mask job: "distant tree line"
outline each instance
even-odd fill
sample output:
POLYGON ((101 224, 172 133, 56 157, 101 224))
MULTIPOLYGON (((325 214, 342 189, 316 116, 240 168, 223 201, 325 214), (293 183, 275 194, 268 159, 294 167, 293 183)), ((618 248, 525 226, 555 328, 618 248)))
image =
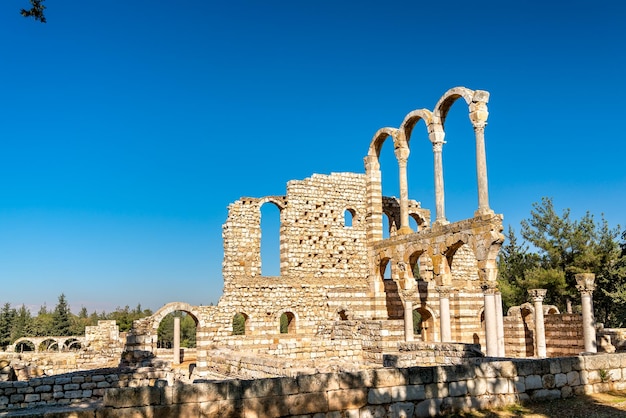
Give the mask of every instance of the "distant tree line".
POLYGON ((128 331, 132 326, 134 320, 152 315, 152 311, 148 309, 143 309, 139 303, 133 310, 127 306, 123 308, 117 307, 115 311, 108 313, 104 312, 98 313, 94 311, 90 315, 86 308, 82 307, 78 314, 71 313, 65 295, 61 294, 54 309, 49 310, 45 304, 41 306, 35 317, 24 304, 17 309, 12 307, 10 303, 4 303, 0 309, 0 349, 4 349, 18 339, 22 337, 45 336, 75 336, 84 335, 86 326, 97 325, 98 320, 115 320, 119 327, 121 332, 128 331))
POLYGON ((563 313, 569 303, 578 309, 580 298, 576 287, 575 274, 585 272, 594 273, 596 277, 596 289, 593 294, 594 313, 598 322, 604 323, 605 327, 621 327, 626 325, 626 230, 620 232, 620 226, 611 228, 602 215, 598 223, 588 211, 580 220, 572 219, 569 209, 563 210, 560 216, 555 209, 551 198, 543 198, 541 202, 533 204, 529 218, 521 222, 521 243, 516 235, 514 229, 509 227, 506 241, 501 250, 498 263, 499 271, 498 281, 505 307, 517 306, 528 301, 528 289, 543 288, 549 290, 544 303, 556 305, 563 313))

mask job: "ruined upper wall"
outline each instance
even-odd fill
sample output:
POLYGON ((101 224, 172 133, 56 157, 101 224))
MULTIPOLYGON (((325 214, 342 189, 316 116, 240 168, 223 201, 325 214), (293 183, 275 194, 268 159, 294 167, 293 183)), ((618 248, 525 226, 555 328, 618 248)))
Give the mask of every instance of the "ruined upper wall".
POLYGON ((328 175, 315 174, 307 179, 290 181, 287 185, 287 195, 262 198, 243 198, 230 205, 228 218, 223 227, 224 251, 223 273, 226 287, 238 280, 261 275, 260 247, 261 243, 260 212, 262 205, 271 202, 280 209, 280 246, 281 276, 287 280, 306 277, 345 279, 364 279, 368 273, 365 215, 365 175, 352 173, 335 173, 328 175))

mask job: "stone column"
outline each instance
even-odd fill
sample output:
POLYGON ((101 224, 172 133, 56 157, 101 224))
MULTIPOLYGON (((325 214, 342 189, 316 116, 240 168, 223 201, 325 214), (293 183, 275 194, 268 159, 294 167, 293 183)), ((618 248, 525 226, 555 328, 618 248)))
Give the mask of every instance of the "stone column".
POLYGON ((410 151, 408 147, 402 146, 397 148, 396 148, 394 152, 398 162, 399 170, 400 207, 401 219, 401 224, 397 234, 407 234, 413 232, 410 227, 409 223, 408 204, 408 192, 407 169, 408 158, 410 151))
POLYGON ((180 351, 180 317, 174 317, 174 321, 173 344, 173 364, 181 364, 180 351))
POLYGON ((441 342, 452 342, 451 330, 449 297, 451 290, 451 288, 447 286, 438 286, 437 290, 439 294, 440 312, 440 330, 441 342))
POLYGON ((503 318, 502 299, 501 294, 499 291, 495 293, 495 298, 496 320, 497 330, 498 352, 498 357, 505 357, 505 352, 504 329, 503 318))
POLYGON ((544 318, 543 309, 543 301, 547 292, 547 289, 529 289, 528 292, 534 304, 535 339, 536 355, 541 358, 545 358, 547 355, 544 318))
POLYGON ((416 289, 401 289, 399 291, 402 301, 404 305, 404 324, 405 342, 409 342, 414 341, 414 333, 413 326, 414 328, 413 317, 413 304, 411 298, 416 293, 416 289))
POLYGON ((428 134, 433 147, 434 163, 435 198, 436 215, 435 224, 447 224, 448 222, 445 215, 445 207, 444 184, 443 172, 442 151, 445 135, 441 127, 428 134))
POLYGON ((583 326, 584 346, 586 352, 596 353, 597 351, 596 335, 595 322, 593 310, 592 294, 595 289, 595 274, 591 273, 582 273, 574 275, 577 283, 576 287, 581 294, 582 316, 583 326))
POLYGON ((484 130, 488 116, 488 111, 486 102, 482 101, 473 101, 469 107, 470 112, 469 116, 474 128, 476 144, 476 158, 478 201, 478 209, 475 214, 477 216, 492 212, 489 206, 487 173, 486 156, 484 137, 484 130))
POLYGON ((482 289, 484 294, 484 310, 485 328, 486 350, 486 355, 490 357, 498 357, 497 327, 495 299, 495 294, 497 291, 497 284, 494 282, 487 282, 482 285, 482 289))

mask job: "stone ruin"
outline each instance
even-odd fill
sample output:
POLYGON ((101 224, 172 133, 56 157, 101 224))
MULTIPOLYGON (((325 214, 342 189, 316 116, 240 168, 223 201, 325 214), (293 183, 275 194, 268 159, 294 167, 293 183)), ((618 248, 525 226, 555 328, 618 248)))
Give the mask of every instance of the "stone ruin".
MULTIPOLYGON (((389 366, 399 367, 465 364, 483 357, 546 357, 569 356, 596 350, 596 335, 588 299, 593 289, 593 278, 582 278, 583 315, 562 314, 555 308, 541 305, 546 290, 534 289, 530 296, 534 303, 511 308, 505 318, 496 280, 498 255, 503 239, 502 215, 494 213, 489 204, 484 132, 488 115, 489 92, 458 87, 446 91, 432 109, 418 109, 407 114, 398 128, 382 128, 372 137, 365 160, 365 173, 313 174, 309 179, 288 181, 286 195, 239 199, 228 207, 228 216, 224 226, 223 294, 216 306, 194 306, 181 302, 168 303, 151 316, 135 321, 129 333, 120 335, 115 324, 105 320, 81 337, 52 338, 58 348, 80 345, 80 349, 65 354, 73 359, 45 368, 24 362, 24 353, 6 353, 22 374, 22 379, 100 367, 139 367, 154 373, 160 357, 180 364, 182 355, 193 360, 186 376, 158 372, 168 380, 202 378, 295 376, 328 372, 357 372, 389 366), (476 141, 477 207, 462 221, 450 222, 446 219, 442 160, 446 117, 451 106, 459 99, 467 105, 476 141), (409 143, 422 120, 435 159, 433 176, 435 215, 408 196, 407 164, 410 153, 409 143), (261 206, 272 204, 280 210, 280 277, 261 276, 261 206), (175 311, 184 311, 196 321, 196 350, 181 349, 177 343, 166 353, 157 347, 157 329, 164 316, 175 311), (383 196, 379 159, 384 141, 392 141, 398 165, 399 198, 383 196), (234 324, 235 315, 244 323, 239 333, 234 324), (383 231, 385 216, 389 230, 383 231), (418 226, 412 230, 410 219, 418 226)), ((617 330, 609 330, 599 337, 610 352, 610 336, 623 338, 617 330)), ((24 338, 36 346, 44 342, 24 338)), ((32 353, 35 364, 41 353, 32 353)), ((106 377, 117 383, 114 374, 106 377)), ((419 147, 418 138, 410 143, 419 147)), ((140 381, 137 376, 124 379, 140 381)))
MULTIPOLYGON (((481 346, 487 356, 505 356, 502 306, 496 282, 497 269, 496 258, 503 240, 502 217, 489 208, 484 133, 489 92, 458 87, 447 91, 431 110, 421 109, 408 113, 398 128, 383 128, 374 134, 365 159, 365 173, 314 174, 309 179, 288 181, 286 195, 240 199, 229 206, 228 217, 223 227, 224 253, 223 269, 224 291, 216 307, 177 307, 193 316, 198 323, 196 372, 247 373, 254 376, 279 375, 332 368, 365 368, 388 363, 414 361, 426 364, 457 362, 463 358, 482 355, 481 346), (442 159, 446 117, 451 106, 459 99, 467 104, 476 139, 477 207, 465 220, 450 223, 446 218, 442 159), (407 164, 410 152, 409 143, 420 121, 424 122, 434 159, 433 183, 436 206, 433 222, 430 211, 408 197, 407 164), (265 204, 275 205, 280 211, 280 277, 261 276, 261 207, 265 204), (392 140, 398 165, 399 198, 383 196, 379 158, 385 140, 392 140), (236 314, 245 320, 245 335, 234 335, 233 321, 236 314), (418 332, 414 333, 414 309, 421 319, 418 332), (383 217, 388 218, 388 239, 383 230, 383 217), (416 231, 409 226, 411 217, 417 222, 416 231), (281 333, 281 317, 289 324, 281 333)), ((127 351, 134 354, 155 352, 157 319, 175 308, 167 306, 152 317, 137 321, 128 338, 127 351)), ((422 143, 415 139, 411 143, 415 147, 422 143)))

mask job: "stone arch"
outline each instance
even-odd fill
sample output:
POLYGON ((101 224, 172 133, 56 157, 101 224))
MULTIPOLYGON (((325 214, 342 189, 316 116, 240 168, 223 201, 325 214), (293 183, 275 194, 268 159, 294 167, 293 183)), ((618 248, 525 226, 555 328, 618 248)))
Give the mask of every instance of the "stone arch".
POLYGON ((386 140, 391 136, 395 146, 395 140, 394 136, 397 131, 396 128, 385 127, 378 130, 374 135, 370 144, 368 152, 368 156, 374 156, 379 160, 381 150, 383 145, 386 140))
POLYGON ((468 106, 473 101, 474 95, 474 91, 464 87, 454 87, 445 92, 441 97, 435 106, 433 113, 435 121, 443 127, 445 124, 445 120, 450 109, 457 99, 463 98, 468 106))
POLYGON ((409 217, 416 221, 417 227, 416 232, 423 229, 427 224, 427 221, 423 215, 417 212, 409 212, 409 217))
POLYGON ((80 339, 73 337, 71 337, 63 341, 61 348, 63 351, 72 350, 79 350, 83 347, 83 343, 80 339))
POLYGON ((344 215, 343 226, 347 228, 350 228, 356 225, 358 222, 356 210, 350 207, 349 207, 344 210, 344 215))
POLYGON ((42 340, 38 345, 38 347, 37 351, 60 351, 61 346, 56 338, 52 337, 48 337, 43 339, 42 340))
POLYGON ((436 318, 434 311, 430 307, 425 304, 421 305, 417 306, 412 310, 418 312, 421 317, 421 331, 420 333, 422 341, 427 342, 435 342, 436 328, 435 322, 436 318))
POLYGON ((407 114, 401 125, 399 129, 403 132, 406 139, 407 147, 410 142, 412 132, 414 128, 420 120, 423 120, 426 126, 428 134, 432 128, 431 126, 433 121, 433 116, 432 112, 427 109, 417 109, 407 114))
POLYGON ((297 334, 297 324, 299 321, 297 314, 292 310, 281 311, 277 316, 278 328, 278 334, 297 334), (286 321, 286 328, 282 329, 281 321, 284 321, 283 315, 286 321))
POLYGON ((434 279, 434 271, 432 259, 428 251, 422 248, 410 248, 407 257, 410 268, 409 269, 412 275, 416 280, 431 281, 434 279))
POLYGON ((232 325, 233 329, 232 330, 232 335, 245 335, 249 334, 249 317, 246 313, 238 312, 233 315, 232 325), (243 321, 243 327, 240 329, 237 328, 240 326, 237 321, 243 321))
POLYGON ((22 345, 27 346, 32 348, 32 350, 26 350, 29 351, 38 351, 39 345, 36 340, 28 337, 22 337, 15 340, 15 341, 12 345, 12 351, 19 352, 19 346, 22 345))
POLYGON ((268 196, 259 199, 258 214, 259 218, 258 231, 258 261, 259 273, 263 276, 268 276, 268 270, 262 267, 269 265, 268 259, 276 262, 275 251, 278 250, 278 264, 276 272, 281 275, 282 253, 280 247, 280 242, 283 235, 283 210, 286 204, 285 198, 281 196, 268 196), (270 230, 267 224, 263 227, 264 218, 262 214, 263 208, 265 204, 270 204, 278 209, 278 226, 275 230, 273 222, 275 214, 266 212, 265 215, 269 217, 264 219, 272 223, 270 230), (268 251, 268 237, 272 244, 271 249, 268 251), (277 238, 276 242, 273 241, 273 238, 277 238), (268 252, 272 255, 268 258, 268 252))
POLYGON ((197 327, 204 327, 205 323, 201 323, 199 311, 193 306, 187 303, 183 302, 170 302, 162 307, 150 317, 152 324, 151 328, 155 336, 160 323, 166 315, 178 311, 186 312, 188 314, 193 318, 196 323, 197 327))
POLYGON ((560 314, 559 308, 553 305, 543 305, 544 314, 547 315, 560 314))

